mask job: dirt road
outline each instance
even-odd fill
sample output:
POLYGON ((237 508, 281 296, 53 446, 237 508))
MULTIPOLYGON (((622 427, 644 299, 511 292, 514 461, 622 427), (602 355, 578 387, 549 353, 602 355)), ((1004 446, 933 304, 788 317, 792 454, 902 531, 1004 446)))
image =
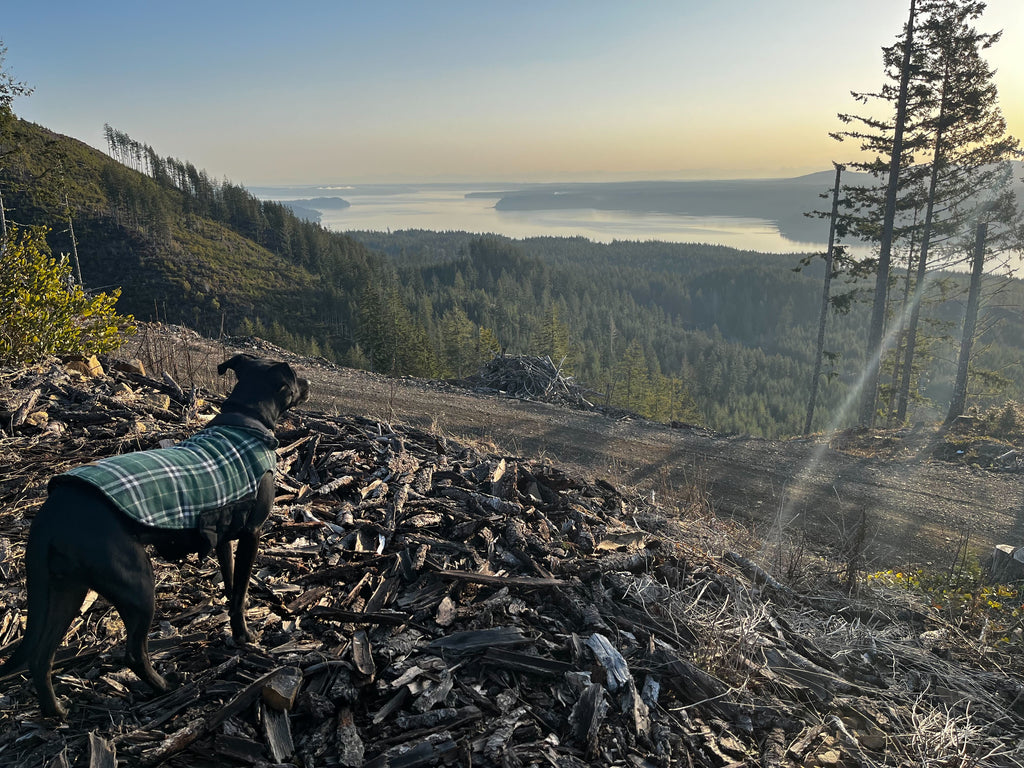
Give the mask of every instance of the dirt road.
POLYGON ((583 474, 629 484, 669 504, 697 484, 707 495, 717 516, 743 521, 764 541, 797 547, 801 541, 834 546, 851 534, 863 512, 867 517, 867 549, 872 564, 884 568, 929 563, 941 568, 951 563, 962 537, 969 536, 971 548, 981 555, 998 543, 1024 543, 1024 477, 917 458, 862 458, 835 450, 820 440, 775 441, 746 437, 725 437, 697 429, 678 429, 639 420, 620 419, 538 403, 480 395, 444 385, 432 385, 411 379, 393 380, 349 369, 308 371, 315 382, 314 403, 325 409, 411 424, 513 455, 542 457, 583 474))

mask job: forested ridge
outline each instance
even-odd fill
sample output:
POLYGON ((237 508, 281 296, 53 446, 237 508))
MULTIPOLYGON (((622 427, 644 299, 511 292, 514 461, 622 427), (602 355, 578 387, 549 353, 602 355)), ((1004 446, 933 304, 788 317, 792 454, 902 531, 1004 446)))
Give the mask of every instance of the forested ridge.
MULTIPOLYGON (((401 283, 435 314, 464 311, 473 323, 493 330, 502 341, 538 353, 551 353, 552 321, 568 344, 555 349, 579 379, 603 394, 621 392, 632 368, 645 368, 650 376, 646 406, 641 396, 632 407, 658 414, 659 386, 684 395, 679 407, 693 406, 698 420, 719 430, 773 436, 799 434, 806 407, 820 300, 821 264, 797 271, 799 256, 736 251, 722 246, 652 242, 595 243, 582 238, 533 238, 520 240, 455 233, 408 231, 393 233, 351 233, 370 247, 391 256, 401 283)), ((983 407, 1008 397, 1021 399, 1021 349, 1024 342, 1024 282, 995 277, 974 366, 977 375, 972 403, 983 407)), ((915 419, 936 418, 948 399, 967 276, 949 271, 936 279, 925 306, 925 364, 916 372, 915 419)), ((863 281, 841 284, 855 298, 848 313, 831 317, 826 346, 830 360, 814 428, 848 427, 856 417, 842 409, 862 370, 867 306, 856 298, 865 294, 863 281)))
MULTIPOLYGON (((119 310, 139 317, 186 324, 208 334, 257 334, 301 352, 394 375, 453 378, 466 376, 495 352, 547 354, 592 391, 592 399, 662 420, 696 421, 723 431, 776 436, 801 432, 811 371, 820 289, 820 265, 794 272, 799 257, 750 253, 717 246, 637 242, 595 243, 579 238, 516 239, 449 232, 335 233, 298 218, 282 203, 259 200, 235 183, 214 180, 188 162, 160 157, 152 148, 108 127, 108 154, 18 120, 7 134, 0 183, 9 219, 20 224, 50 226, 49 242, 55 253, 77 251, 87 288, 123 287, 119 310)), ((975 367, 996 375, 975 377, 973 403, 987 405, 993 398, 1022 397, 1020 362, 1024 345, 1024 287, 1010 280, 986 307, 975 367)), ((926 308, 925 357, 917 375, 918 417, 929 415, 928 398, 941 409, 948 394, 965 277, 947 272, 936 284, 926 308)), ((822 389, 814 427, 847 426, 855 419, 839 411, 863 363, 864 310, 856 303, 850 313, 831 319, 826 347, 833 356, 833 369, 822 389)))

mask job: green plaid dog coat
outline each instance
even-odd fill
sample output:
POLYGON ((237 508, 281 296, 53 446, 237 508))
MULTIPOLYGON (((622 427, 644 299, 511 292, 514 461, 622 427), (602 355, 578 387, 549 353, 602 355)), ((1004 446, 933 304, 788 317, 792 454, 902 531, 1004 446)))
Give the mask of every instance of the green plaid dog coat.
POLYGON ((96 487, 120 510, 144 525, 171 530, 188 530, 197 528, 202 513, 255 499, 258 485, 265 473, 275 469, 277 440, 271 435, 243 427, 213 426, 170 448, 140 451, 106 458, 75 468, 53 478, 50 483, 76 478, 96 487))

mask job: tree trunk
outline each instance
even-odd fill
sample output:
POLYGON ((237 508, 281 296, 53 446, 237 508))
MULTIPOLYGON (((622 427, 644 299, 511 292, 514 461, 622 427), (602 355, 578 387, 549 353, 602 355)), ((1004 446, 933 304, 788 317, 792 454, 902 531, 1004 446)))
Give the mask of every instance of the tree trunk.
POLYGON ((889 173, 882 233, 871 320, 868 337, 866 367, 860 417, 861 424, 870 427, 874 422, 880 367, 884 337, 892 243, 894 231, 898 186, 903 146, 904 125, 906 118, 910 72, 910 64, 916 14, 916 0, 911 0, 905 40, 889 173))
POLYGON ((74 230, 70 207, 66 192, 64 199, 72 250, 73 263, 78 285, 83 286, 83 282, 77 246, 77 241, 74 230))
POLYGON ((956 378, 946 423, 950 423, 963 414, 965 408, 970 357, 976 328, 980 299, 980 294, 984 265, 985 242, 987 233, 987 223, 977 223, 976 238, 972 264, 972 270, 965 316, 956 378))
POLYGON ((810 434, 817 396, 824 352, 824 344, 830 298, 830 286, 833 270, 835 237, 841 174, 845 166, 833 162, 836 173, 833 194, 827 254, 825 260, 825 272, 819 320, 814 369, 811 381, 811 389, 807 409, 804 431, 805 435, 810 434))
POLYGON ((896 404, 897 396, 900 386, 900 377, 903 366, 904 355, 906 351, 907 329, 906 319, 908 314, 911 293, 913 284, 912 280, 914 269, 914 248, 912 242, 908 252, 907 268, 899 317, 899 329, 896 341, 888 403, 886 407, 887 421, 887 427, 892 427, 897 418, 896 413, 896 404))
POLYGON ((939 175, 945 163, 945 121, 948 104, 948 93, 950 73, 947 63, 940 101, 938 124, 934 147, 922 241, 914 283, 914 296, 906 332, 906 347, 899 393, 897 402, 896 421, 902 424, 906 419, 909 402, 909 392, 911 384, 921 305, 923 298, 929 251, 934 219, 934 213, 939 175))
POLYGON ((6 251, 7 243, 7 226, 5 210, 2 192, 0 190, 0 256, 6 251))

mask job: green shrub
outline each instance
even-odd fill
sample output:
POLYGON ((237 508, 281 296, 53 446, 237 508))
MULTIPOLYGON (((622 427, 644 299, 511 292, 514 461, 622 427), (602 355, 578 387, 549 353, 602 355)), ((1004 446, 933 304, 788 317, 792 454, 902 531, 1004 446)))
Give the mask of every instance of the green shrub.
POLYGON ((999 406, 987 410, 981 417, 981 426, 984 434, 994 438, 1010 441, 1019 441, 1024 439, 1024 405, 1010 400, 999 406))
POLYGON ((132 317, 117 315, 114 308, 121 290, 90 296, 72 280, 71 265, 66 257, 53 258, 46 243, 46 230, 42 228, 19 229, 12 228, 0 244, 0 365, 29 365, 46 355, 72 356, 108 352, 120 346, 124 337, 137 331, 132 317))
POLYGON ((981 567, 976 558, 968 558, 965 566, 953 574, 921 570, 906 572, 890 570, 869 574, 866 579, 869 584, 890 589, 901 589, 915 594, 952 625, 993 645, 1018 640, 1019 631, 1024 625, 1024 592, 1016 585, 989 585, 984 583, 981 567))

